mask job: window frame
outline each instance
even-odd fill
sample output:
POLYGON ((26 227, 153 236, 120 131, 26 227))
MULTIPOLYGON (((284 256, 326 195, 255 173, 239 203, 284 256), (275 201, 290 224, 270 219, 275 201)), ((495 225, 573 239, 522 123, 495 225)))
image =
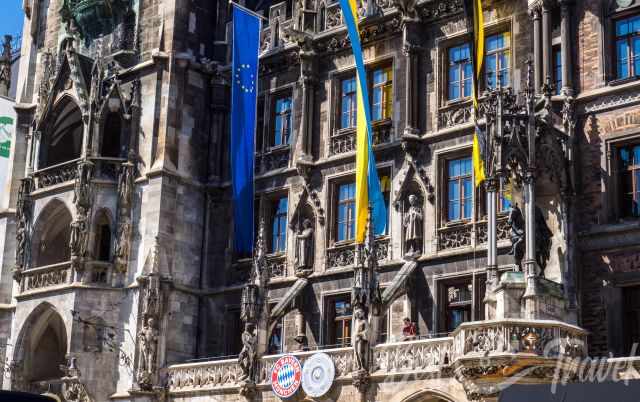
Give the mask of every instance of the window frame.
POLYGON ((456 157, 449 158, 444 161, 443 180, 445 185, 443 186, 444 204, 445 209, 443 215, 447 223, 447 224, 464 223, 470 222, 474 220, 474 209, 475 198, 474 180, 473 163, 471 155, 459 155, 456 157), (449 191, 449 184, 453 181, 457 182, 458 188, 460 192, 458 199, 457 198, 459 211, 457 218, 450 218, 450 209, 451 201, 449 191), (463 174, 456 176, 455 175, 453 180, 449 175, 449 163, 456 161, 465 161, 469 160, 471 164, 471 168, 468 174, 463 174), (463 196, 464 188, 464 181, 469 179, 471 183, 471 194, 469 197, 463 196), (469 199, 471 211, 468 217, 464 216, 464 211, 467 199, 469 199))
POLYGON ((287 91, 272 95, 272 113, 271 111, 272 122, 270 131, 269 146, 270 149, 289 147, 293 134, 293 120, 294 102, 292 93, 287 91), (285 138, 283 138, 283 130, 285 126, 281 124, 281 132, 277 133, 278 119, 283 117, 281 116, 288 116, 288 129, 289 131, 285 138), (290 107, 283 112, 278 112, 278 102, 288 98, 290 107), (276 140, 278 138, 280 142, 279 145, 276 140))
POLYGON ((496 57, 496 65, 500 64, 500 65, 497 69, 497 74, 500 74, 502 70, 507 70, 507 82, 500 87, 505 88, 512 87, 512 66, 513 62, 512 57, 512 34, 510 29, 501 29, 494 32, 489 32, 485 37, 485 58, 483 62, 482 81, 483 79, 483 88, 487 90, 492 90, 498 87, 489 87, 487 67, 488 66, 487 59, 490 57, 496 57), (498 36, 499 35, 506 35, 505 44, 503 47, 489 51, 487 44, 488 39, 494 36, 498 36), (506 53, 507 66, 506 69, 501 66, 499 55, 505 53, 506 53))
POLYGON ((269 219, 270 227, 270 236, 269 249, 271 254, 286 254, 288 237, 289 212, 289 199, 288 194, 284 194, 271 200, 269 219), (280 222, 278 226, 283 232, 274 233, 276 220, 277 218, 280 222), (282 200, 286 200, 286 208, 284 212, 280 211, 280 204, 282 200), (278 244, 273 244, 276 239, 278 244), (284 222, 281 222, 283 218, 284 222), (283 223, 283 227, 280 226, 283 223))
POLYGON ((460 102, 470 98, 472 96, 473 76, 473 66, 471 66, 471 77, 468 79, 470 88, 469 95, 465 96, 464 93, 465 86, 463 81, 467 81, 467 78, 462 79, 462 74, 466 69, 461 65, 472 64, 471 51, 471 46, 467 36, 465 35, 464 39, 459 42, 453 43, 446 47, 443 55, 444 63, 444 75, 445 79, 444 92, 444 98, 447 103, 451 103, 460 102), (451 79, 450 74, 451 68, 454 64, 460 67, 459 74, 460 72, 460 77, 457 81, 459 84, 459 96, 455 98, 452 98, 450 93, 451 79), (470 57, 463 62, 465 63, 458 62, 452 63, 450 55, 452 50, 455 48, 463 48, 461 47, 468 46, 470 57))
POLYGON ((335 214, 334 223, 335 227, 333 231, 334 233, 334 240, 336 244, 343 244, 353 242, 355 239, 355 200, 356 192, 355 185, 356 187, 355 178, 352 180, 343 180, 335 184, 335 198, 334 196, 335 214), (346 238, 340 240, 340 228, 341 224, 340 217, 340 209, 341 205, 340 196, 341 191, 340 190, 342 186, 347 186, 349 185, 353 185, 353 198, 348 198, 347 201, 343 201, 342 204, 353 204, 353 212, 352 219, 347 218, 344 222, 348 225, 350 221, 352 225, 352 228, 346 227, 347 231, 346 238), (349 232, 351 232, 352 237, 349 237, 349 232))
POLYGON ((471 285, 471 291, 470 300, 463 302, 453 302, 454 306, 451 306, 451 309, 459 310, 466 307, 469 307, 469 321, 462 321, 464 322, 479 321, 484 319, 484 305, 483 301, 486 289, 486 274, 479 272, 466 272, 466 273, 444 276, 435 278, 436 282, 437 302, 436 310, 437 319, 437 323, 436 327, 439 334, 449 333, 453 332, 455 328, 449 331, 449 322, 448 313, 451 302, 448 301, 448 288, 452 286, 471 285))
POLYGON ((630 20, 636 18, 640 19, 640 14, 636 13, 624 13, 624 14, 617 16, 612 19, 612 38, 613 42, 612 47, 613 57, 612 59, 614 64, 612 73, 616 81, 623 81, 632 80, 640 78, 640 71, 635 71, 634 59, 640 60, 640 54, 636 55, 633 50, 633 43, 634 39, 640 41, 640 31, 632 33, 627 33, 626 35, 619 37, 617 33, 617 27, 619 22, 625 20, 630 20), (619 76, 619 70, 620 62, 618 58, 618 44, 622 40, 626 41, 627 48, 627 71, 628 75, 624 77, 619 76))
POLYGON ((382 62, 372 66, 367 69, 367 80, 370 85, 369 89, 370 93, 371 115, 372 123, 377 122, 381 122, 389 120, 393 118, 393 99, 394 93, 393 82, 394 71, 392 63, 386 63, 382 62), (374 111, 375 107, 374 103, 375 91, 381 91, 381 116, 378 120, 374 116, 374 111), (375 84, 375 74, 382 70, 387 76, 385 81, 375 84), (388 96, 391 99, 387 99, 388 96))
POLYGON ((339 96, 339 107, 338 111, 339 115, 338 121, 339 131, 344 130, 355 129, 357 124, 357 81, 355 75, 345 75, 340 78, 338 86, 339 96), (351 108, 349 114, 350 118, 353 118, 353 125, 343 126, 343 116, 344 114, 343 109, 345 96, 343 90, 343 83, 349 80, 353 80, 354 84, 354 91, 348 93, 353 95, 353 104, 354 106, 352 110, 353 114, 351 114, 351 108))
POLYGON ((350 292, 337 292, 324 296, 324 305, 323 324, 324 332, 326 335, 324 343, 326 345, 338 345, 338 337, 336 335, 337 323, 342 326, 342 335, 341 340, 348 339, 347 343, 341 343, 339 347, 349 347, 351 343, 353 312, 353 306, 350 292), (347 315, 339 317, 338 318, 335 309, 335 303, 340 300, 348 300, 351 311, 351 315, 347 315), (349 335, 345 336, 346 332, 349 335))
POLYGON ((615 214, 614 219, 619 220, 636 220, 640 219, 640 162, 626 167, 625 169, 631 177, 632 189, 631 198, 638 203, 638 216, 628 215, 624 215, 623 212, 626 208, 623 204, 626 195, 622 193, 623 189, 621 163, 619 151, 622 149, 636 147, 640 147, 640 138, 636 137, 621 141, 611 144, 612 157, 611 166, 613 183, 615 187, 613 204, 615 207, 613 210, 615 214))

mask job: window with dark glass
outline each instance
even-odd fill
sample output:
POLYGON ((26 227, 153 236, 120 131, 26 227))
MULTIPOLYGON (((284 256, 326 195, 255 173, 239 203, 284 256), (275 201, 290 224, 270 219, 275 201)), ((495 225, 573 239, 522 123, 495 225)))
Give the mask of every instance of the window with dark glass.
POLYGON ((471 313, 472 309, 473 299, 472 301, 473 290, 471 282, 465 282, 457 284, 452 284, 446 287, 445 291, 446 303, 446 332, 452 332, 461 324, 465 322, 471 321, 472 317, 471 313))
MULTIPOLYGON (((273 328, 269 338, 268 349, 268 354, 278 354, 283 353, 284 349, 283 344, 284 346, 283 333, 283 318, 278 320, 273 328)), ((273 308, 275 304, 270 307, 273 308)))
POLYGON ((328 330, 328 345, 345 346, 349 346, 351 343, 351 332, 352 314, 353 314, 350 295, 342 295, 333 297, 328 300, 327 310, 328 330))
POLYGON ((471 96, 472 86, 472 77, 473 71, 470 54, 470 47, 468 43, 462 45, 453 47, 448 50, 448 100, 454 100, 471 96))
POLYGON ((357 109, 356 98, 356 81, 354 77, 342 80, 341 85, 341 128, 351 128, 356 126, 356 113, 357 109))
POLYGON ((319 15, 319 26, 318 31, 324 31, 326 28, 326 8, 324 4, 322 4, 320 8, 319 15))
POLYGON ((486 45, 485 53, 486 52, 484 65, 485 73, 485 80, 487 88, 494 89, 497 87, 499 82, 501 87, 505 87, 510 85, 510 35, 507 31, 499 34, 488 36, 485 41, 486 45))
POLYGON ((375 69, 372 74, 373 78, 372 99, 372 120, 377 120, 390 119, 392 114, 392 71, 391 67, 375 69))
POLYGON ((338 185, 337 214, 337 241, 354 240, 355 220, 355 183, 352 182, 338 185))
POLYGON ((621 79, 640 75, 640 16, 636 15, 615 21, 615 55, 617 79, 621 79))
POLYGON ((449 160, 446 164, 447 198, 447 221, 453 221, 471 219, 473 196, 472 169, 472 161, 470 157, 449 160))
POLYGON ((391 180, 390 176, 386 174, 380 174, 380 186, 384 201, 387 214, 386 219, 385 234, 389 234, 389 229, 390 207, 390 200, 391 180))
POLYGON ((619 184, 619 188, 620 212, 623 217, 640 217, 640 144, 622 146, 617 149, 619 184))
POLYGON ((625 344, 625 348, 624 353, 630 353, 634 344, 640 343, 640 286, 623 288, 624 312, 624 322, 625 344))
POLYGON ((555 46, 552 51, 553 61, 553 79, 554 89, 557 96, 561 94, 563 84, 562 79, 562 68, 561 47, 559 46, 555 46))
POLYGON ((274 202, 274 209, 272 221, 272 241, 271 243, 272 247, 271 252, 283 252, 286 250, 287 222, 288 198, 284 197, 274 202))
POLYGON ((273 146, 277 146, 288 145, 289 143, 291 131, 292 101, 290 96, 277 98, 275 102, 275 120, 274 129, 273 146))

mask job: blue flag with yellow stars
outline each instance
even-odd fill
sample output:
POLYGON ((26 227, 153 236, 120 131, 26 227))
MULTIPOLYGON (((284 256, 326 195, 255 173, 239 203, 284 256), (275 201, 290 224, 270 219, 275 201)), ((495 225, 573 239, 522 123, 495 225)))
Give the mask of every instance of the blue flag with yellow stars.
POLYGON ((232 82, 231 91, 232 95, 231 116, 231 167, 234 220, 234 251, 240 255, 251 255, 253 250, 254 234, 254 166, 258 73, 258 58, 261 22, 257 16, 241 8, 234 5, 233 10, 233 54, 231 78, 232 82))

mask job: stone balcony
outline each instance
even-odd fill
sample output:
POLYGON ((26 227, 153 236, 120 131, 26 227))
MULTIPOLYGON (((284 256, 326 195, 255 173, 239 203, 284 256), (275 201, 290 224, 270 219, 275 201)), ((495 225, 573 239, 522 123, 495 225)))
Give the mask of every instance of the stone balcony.
MULTIPOLYGON (((402 379, 428 376, 453 379, 462 382, 465 388, 484 395, 492 393, 497 382, 513 376, 538 376, 553 375, 557 363, 565 356, 581 357, 586 355, 586 332, 578 327, 557 321, 535 321, 513 319, 463 323, 448 337, 379 344, 373 347, 371 377, 374 381, 403 381, 402 379)), ((236 359, 223 360, 173 365, 168 368, 168 390, 173 396, 188 393, 226 394, 239 392, 241 371, 236 359)), ((334 361, 336 372, 335 382, 349 385, 352 381, 352 373, 355 369, 352 348, 346 347, 322 350, 334 361)), ((282 355, 271 355, 260 358, 257 383, 259 391, 270 391, 269 373, 273 364, 282 355)), ((291 352, 303 363, 314 351, 291 352)))

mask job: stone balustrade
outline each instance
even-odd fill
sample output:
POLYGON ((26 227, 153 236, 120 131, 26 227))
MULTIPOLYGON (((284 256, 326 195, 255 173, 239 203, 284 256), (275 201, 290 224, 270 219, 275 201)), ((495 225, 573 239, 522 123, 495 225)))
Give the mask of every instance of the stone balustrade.
POLYGON ((70 261, 25 270, 20 273, 20 289, 21 293, 29 292, 57 286, 66 285, 72 283, 73 279, 72 271, 70 261))
POLYGON ((94 163, 93 177, 96 179, 108 181, 117 181, 120 173, 120 169, 122 164, 128 160, 119 158, 91 157, 90 161, 94 163))
POLYGON ((37 170, 33 173, 34 183, 34 190, 38 190, 75 180, 77 176, 77 162, 80 160, 78 159, 37 170))
MULTIPOLYGON (((470 361, 481 361, 485 363, 495 357, 512 359, 516 355, 532 356, 548 358, 552 360, 567 356, 581 357, 586 355, 586 331, 572 325, 556 321, 534 321, 517 319, 471 322, 460 325, 449 337, 426 339, 380 344, 373 347, 371 376, 381 378, 392 376, 410 374, 436 374, 449 377, 454 375, 454 367, 466 364, 470 361)), ((226 392, 240 388, 241 370, 236 359, 172 365, 168 368, 169 390, 172 394, 197 391, 226 392)), ((322 350, 333 360, 336 370, 336 381, 351 381, 351 374, 355 369, 353 349, 349 347, 322 350)), ((268 389, 271 369, 276 360, 283 355, 268 355, 259 360, 257 384, 261 389, 268 389)), ((316 351, 292 352, 303 364, 316 351)))
MULTIPOLYGON (((355 245, 351 243, 334 246, 328 249, 327 250, 327 267, 330 269, 335 268, 350 267, 354 265, 355 261, 355 245)), ((375 248, 378 262, 380 263, 391 259, 390 250, 390 238, 382 238, 375 241, 375 248)))

